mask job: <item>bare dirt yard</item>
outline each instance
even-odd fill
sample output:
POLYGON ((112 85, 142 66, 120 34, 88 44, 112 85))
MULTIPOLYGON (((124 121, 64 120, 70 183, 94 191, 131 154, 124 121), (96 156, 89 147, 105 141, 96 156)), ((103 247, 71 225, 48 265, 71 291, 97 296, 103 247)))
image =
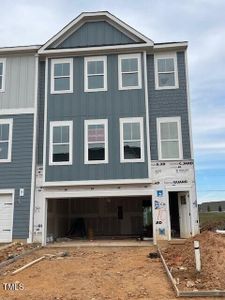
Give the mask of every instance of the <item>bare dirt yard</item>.
POLYGON ((66 249, 58 248, 44 248, 36 251, 0 270, 0 300, 11 299, 38 300, 40 299, 47 300, 51 299, 98 300, 110 299, 115 300, 138 299, 164 300, 171 299, 176 299, 175 295, 170 285, 162 265, 158 258, 154 259, 148 258, 148 253, 157 250, 152 246, 148 247, 112 247, 70 248, 66 249), (15 275, 11 272, 28 263, 46 254, 57 255, 51 258, 49 257, 15 275), (24 290, 8 291, 3 290, 3 283, 16 283, 23 283, 24 290), (63 251, 67 251, 68 256, 60 257, 58 254, 63 251))
POLYGON ((69 256, 58 258, 47 259, 36 264, 16 275, 11 275, 11 271, 18 268, 26 263, 47 253, 56 254, 64 249, 45 249, 39 250, 34 253, 7 267, 4 271, 5 275, 0 277, 0 282, 13 282, 18 281, 24 284, 24 290, 18 291, 8 291, 0 290, 0 299, 83 299, 81 300, 91 299, 174 299, 174 295, 168 283, 159 259, 151 260, 146 257, 152 248, 116 248, 73 248, 67 249, 69 256))
POLYGON ((179 290, 213 290, 211 289, 225 290, 225 235, 218 234, 210 231, 204 231, 193 238, 187 239, 183 245, 171 245, 163 251, 163 255, 169 268, 172 270, 173 277, 179 282, 178 286, 179 290), (197 273, 195 269, 195 261, 193 244, 194 240, 198 240, 200 244, 201 259, 202 269, 200 273, 197 273))

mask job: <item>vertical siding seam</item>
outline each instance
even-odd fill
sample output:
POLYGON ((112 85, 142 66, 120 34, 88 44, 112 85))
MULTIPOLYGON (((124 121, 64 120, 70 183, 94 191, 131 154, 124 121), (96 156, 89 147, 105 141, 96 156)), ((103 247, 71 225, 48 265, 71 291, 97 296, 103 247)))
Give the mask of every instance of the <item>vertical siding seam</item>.
POLYGON ((148 176, 150 179, 151 175, 151 161, 150 144, 150 138, 149 119, 149 115, 148 98, 148 90, 147 73, 147 56, 146 51, 143 52, 144 64, 144 75, 145 93, 145 101, 146 119, 146 132, 147 146, 147 150, 148 168, 148 176))
POLYGON ((190 97, 189 77, 188 68, 187 50, 185 50, 185 66, 186 84, 186 92, 187 98, 188 116, 189 132, 190 148, 191 154, 191 158, 194 159, 193 143, 192 128, 191 112, 190 97))
POLYGON ((45 104, 44 111, 44 134, 43 151, 43 182, 45 182, 45 178, 46 164, 46 154, 47 148, 46 150, 47 140, 46 142, 47 134, 47 108, 48 90, 48 57, 46 57, 45 64, 45 95, 44 106, 45 104))
POLYGON ((39 58, 37 53, 35 56, 35 76, 34 81, 35 79, 34 94, 34 108, 33 129, 33 140, 32 161, 32 165, 31 184, 31 188, 30 209, 30 214, 29 229, 29 233, 28 242, 32 243, 33 239, 33 233, 34 213, 34 209, 35 193, 36 173, 36 158, 37 152, 36 148, 37 142, 37 132, 38 112, 38 102, 37 104, 38 98, 38 74, 39 58))

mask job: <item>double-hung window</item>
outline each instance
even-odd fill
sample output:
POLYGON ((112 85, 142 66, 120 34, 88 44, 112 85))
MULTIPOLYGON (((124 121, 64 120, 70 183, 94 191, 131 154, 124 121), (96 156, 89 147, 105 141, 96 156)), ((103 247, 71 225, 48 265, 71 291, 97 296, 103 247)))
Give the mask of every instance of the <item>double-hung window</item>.
POLYGON ((85 151, 85 164, 87 164, 108 163, 108 120, 104 119, 100 119, 96 120, 85 120, 85 143, 84 147, 85 151))
POLYGON ((73 91, 73 59, 71 58, 65 58, 63 59, 52 59, 51 62, 51 93, 53 94, 72 93, 73 91))
POLYGON ((121 118, 120 121, 120 161, 123 162, 143 162, 144 160, 144 144, 143 123, 143 118, 121 118))
POLYGON ((165 160, 169 160, 182 159, 183 157, 182 142, 181 125, 181 121, 180 117, 169 117, 167 118, 158 118, 157 121, 157 125, 158 147, 158 155, 159 159, 165 160))
POLYGON ((10 162, 11 160, 12 139, 12 130, 13 120, 11 119, 0 119, 0 163, 3 162, 10 162))
POLYGON ((138 89, 140 89, 142 86, 141 64, 141 54, 128 54, 124 55, 119 55, 118 58, 118 80, 119 90, 138 89))
POLYGON ((53 121, 51 122, 50 123, 50 135, 49 156, 49 165, 68 165, 72 164, 72 154, 73 132, 73 122, 71 121, 53 121))
POLYGON ((174 89, 179 87, 178 80, 177 61, 177 57, 176 53, 171 53, 173 54, 156 54, 155 57, 155 83, 156 89, 174 89))
POLYGON ((105 56, 99 56, 95 57, 85 57, 84 64, 84 90, 85 92, 89 92, 106 91, 107 89, 107 57, 105 56))
POLYGON ((6 63, 6 59, 4 59, 0 58, 0 92, 4 92, 5 90, 5 75, 6 63))

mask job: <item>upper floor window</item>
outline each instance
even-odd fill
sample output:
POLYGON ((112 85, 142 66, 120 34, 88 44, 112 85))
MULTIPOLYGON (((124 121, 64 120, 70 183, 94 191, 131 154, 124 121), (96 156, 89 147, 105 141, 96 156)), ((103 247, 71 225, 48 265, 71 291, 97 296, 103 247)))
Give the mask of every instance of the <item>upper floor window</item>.
POLYGON ((143 118, 121 118, 120 121, 120 161, 123 162, 143 162, 144 160, 144 145, 143 124, 143 118))
POLYGON ((52 59, 51 62, 51 92, 52 94, 71 93, 73 92, 73 59, 71 58, 65 58, 63 59, 52 59))
POLYGON ((176 53, 171 53, 173 54, 155 54, 155 85, 156 89, 172 89, 177 88, 179 87, 178 80, 177 61, 177 57, 176 53))
POLYGON ((86 57, 84 61, 84 88, 85 92, 89 92, 106 91, 107 89, 107 57, 105 56, 99 57, 101 56, 96 56, 98 57, 86 57))
POLYGON ((0 58, 0 92, 4 92, 5 90, 5 75, 6 59, 4 59, 0 58))
POLYGON ((142 86, 141 64, 141 54, 128 54, 124 55, 119 55, 118 58, 118 80, 119 90, 138 89, 140 89, 142 86))
POLYGON ((73 132, 73 122, 71 121, 52 121, 54 122, 50 122, 50 135, 49 156, 49 165, 67 165, 72 164, 72 154, 73 132))
POLYGON ((11 160, 12 138, 12 130, 13 120, 11 119, 0 119, 0 162, 10 162, 11 160))
POLYGON ((157 121, 157 125, 158 147, 158 153, 159 159, 171 160, 178 159, 182 159, 183 157, 182 143, 181 126, 181 121, 180 117, 170 117, 168 118, 158 118, 157 121))
POLYGON ((85 153, 85 163, 88 164, 104 163, 108 163, 108 120, 104 119, 102 120, 99 119, 95 120, 85 120, 85 147, 84 145, 85 153))

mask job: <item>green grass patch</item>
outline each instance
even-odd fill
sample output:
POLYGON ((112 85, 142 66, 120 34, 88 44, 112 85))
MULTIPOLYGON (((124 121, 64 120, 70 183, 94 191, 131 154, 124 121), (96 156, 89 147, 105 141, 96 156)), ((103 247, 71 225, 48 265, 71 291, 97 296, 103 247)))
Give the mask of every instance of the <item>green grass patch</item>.
POLYGON ((206 224, 211 224, 224 221, 225 223, 225 212, 208 212, 204 213, 199 213, 200 225, 201 227, 205 225, 206 224))

